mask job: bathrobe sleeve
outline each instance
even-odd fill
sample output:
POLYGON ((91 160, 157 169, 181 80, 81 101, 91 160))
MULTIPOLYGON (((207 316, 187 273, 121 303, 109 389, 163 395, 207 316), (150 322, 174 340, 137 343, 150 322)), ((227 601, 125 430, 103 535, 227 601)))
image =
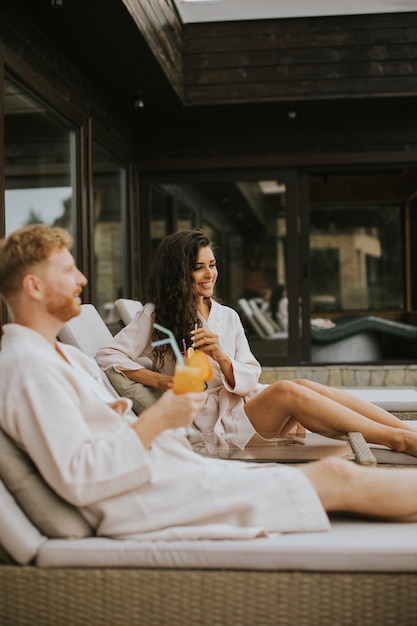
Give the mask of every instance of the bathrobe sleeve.
POLYGON ((217 362, 213 361, 215 373, 214 379, 208 382, 208 395, 206 404, 197 416, 194 422, 198 429, 204 432, 216 433, 222 436, 226 433, 230 441, 238 447, 243 448, 256 432, 244 411, 245 401, 266 387, 258 382, 261 371, 261 366, 251 352, 238 312, 213 300, 208 321, 201 318, 202 324, 218 335, 220 344, 224 352, 230 357, 233 368, 235 381, 235 387, 230 387, 217 362))
MULTIPOLYGON (((91 375, 91 365, 83 367, 85 356, 67 346, 64 350, 71 362, 67 363, 59 357, 47 353, 45 359, 39 360, 39 349, 31 352, 15 364, 13 375, 10 379, 7 399, 9 420, 5 426, 10 435, 16 439, 29 454, 47 483, 66 500, 79 507, 87 506, 96 501, 109 498, 149 482, 151 476, 148 453, 127 420, 112 407, 114 399, 107 397, 107 391, 99 378, 91 375)), ((131 406, 129 401, 124 400, 126 412, 131 406)))
POLYGON ((111 344, 106 345, 100 348, 96 355, 96 359, 101 368, 106 371, 112 368, 117 371, 128 370, 133 371, 145 367, 136 360, 145 356, 150 358, 152 354, 152 330, 154 305, 148 302, 141 311, 139 311, 129 324, 118 333, 115 336, 111 344))
POLYGON ((230 308, 219 304, 213 300, 211 311, 207 325, 210 329, 218 335, 220 344, 225 352, 231 360, 233 368, 235 383, 233 388, 229 385, 219 367, 218 369, 222 385, 226 390, 240 396, 245 397, 252 393, 256 388, 261 372, 261 366, 252 353, 242 324, 236 311, 230 308))

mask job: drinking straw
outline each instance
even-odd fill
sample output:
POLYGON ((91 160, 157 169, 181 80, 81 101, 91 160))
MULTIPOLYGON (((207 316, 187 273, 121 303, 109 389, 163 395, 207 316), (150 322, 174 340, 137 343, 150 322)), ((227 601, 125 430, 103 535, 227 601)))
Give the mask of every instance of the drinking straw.
POLYGON ((186 342, 184 338, 182 338, 182 342, 184 357, 186 356, 187 351, 186 342))
MULTIPOLYGON (((194 330, 195 332, 198 328, 198 322, 195 322, 194 326, 194 330)), ((193 349, 195 346, 195 341, 193 337, 193 341, 192 345, 193 349)))
POLYGON ((168 338, 152 342, 152 347, 166 344, 170 344, 180 366, 180 367, 184 367, 185 365, 177 343, 173 334, 170 330, 154 322, 153 327, 168 335, 168 338))

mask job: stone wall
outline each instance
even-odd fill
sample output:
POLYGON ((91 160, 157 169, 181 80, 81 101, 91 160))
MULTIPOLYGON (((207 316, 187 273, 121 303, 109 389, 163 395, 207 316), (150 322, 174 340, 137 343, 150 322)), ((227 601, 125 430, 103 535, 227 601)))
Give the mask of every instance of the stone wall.
POLYGON ((338 387, 394 387, 417 388, 417 365, 395 365, 373 366, 350 365, 319 367, 310 366, 264 367, 261 375, 260 382, 269 384, 278 380, 287 379, 303 378, 315 381, 329 386, 338 387))

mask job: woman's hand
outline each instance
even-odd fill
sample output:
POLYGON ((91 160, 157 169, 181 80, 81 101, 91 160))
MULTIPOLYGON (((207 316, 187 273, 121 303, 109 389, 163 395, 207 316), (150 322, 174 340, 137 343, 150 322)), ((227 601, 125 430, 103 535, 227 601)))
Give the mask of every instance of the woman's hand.
POLYGON ((191 335, 193 342, 193 346, 196 350, 200 350, 209 355, 212 359, 218 363, 222 372, 231 388, 234 388, 235 382, 232 361, 222 349, 219 342, 219 337, 208 329, 203 327, 191 331, 191 335))
POLYGON ((206 353, 218 363, 226 357, 219 343, 219 337, 208 329, 203 327, 191 331, 191 337, 193 342, 193 346, 196 350, 200 350, 206 353))

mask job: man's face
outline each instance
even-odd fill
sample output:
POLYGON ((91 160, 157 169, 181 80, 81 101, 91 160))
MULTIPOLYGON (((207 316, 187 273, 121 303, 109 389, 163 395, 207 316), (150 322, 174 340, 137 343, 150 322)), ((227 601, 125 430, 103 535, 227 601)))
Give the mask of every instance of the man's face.
POLYGON ((87 280, 80 270, 76 267, 74 259, 68 249, 63 248, 52 253, 46 261, 45 272, 42 272, 42 279, 44 283, 44 299, 46 310, 48 313, 63 323, 80 314, 81 310, 81 301, 80 294, 83 288, 87 284, 87 280))

